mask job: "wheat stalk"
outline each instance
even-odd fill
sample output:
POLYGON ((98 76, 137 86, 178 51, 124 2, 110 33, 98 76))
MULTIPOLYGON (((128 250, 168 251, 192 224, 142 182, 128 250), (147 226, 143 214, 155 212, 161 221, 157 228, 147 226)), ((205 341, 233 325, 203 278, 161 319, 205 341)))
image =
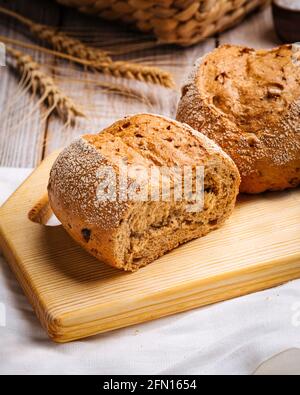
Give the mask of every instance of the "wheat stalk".
POLYGON ((133 63, 122 61, 116 61, 111 63, 103 63, 103 62, 94 65, 95 69, 107 75, 115 77, 120 77, 133 80, 137 80, 143 82, 156 84, 161 85, 168 88, 174 88, 175 85, 170 73, 166 72, 161 69, 156 67, 146 66, 141 65, 137 63, 133 63))
POLYGON ((123 61, 105 62, 95 62, 75 57, 61 52, 55 51, 42 47, 6 37, 0 35, 0 40, 6 43, 20 46, 52 55, 79 64, 92 70, 98 71, 106 75, 116 77, 120 77, 133 80, 138 80, 144 82, 158 84, 168 88, 174 88, 175 84, 172 75, 168 72, 156 67, 144 66, 140 64, 123 61))
POLYGON ((25 79, 33 93, 39 94, 41 96, 40 101, 48 106, 49 110, 49 115, 55 111, 66 124, 71 124, 77 116, 83 117, 85 116, 81 109, 76 105, 70 97, 66 96, 56 84, 53 79, 42 70, 40 65, 36 62, 28 55, 22 52, 9 47, 6 48, 8 54, 15 60, 15 67, 21 74, 23 79, 25 79))
POLYGON ((88 46, 79 40, 71 37, 63 33, 59 32, 54 28, 46 25, 34 23, 33 21, 15 12, 0 6, 0 13, 7 15, 17 20, 29 28, 33 35, 47 42, 55 49, 59 51, 64 52, 72 56, 82 59, 88 60, 94 62, 111 62, 112 60, 108 55, 107 51, 100 50, 96 48, 88 46))
MULTIPOLYGON (((148 83, 158 84, 168 88, 173 88, 175 85, 171 74, 157 67, 146 66, 135 63, 124 61, 112 61, 107 52, 86 45, 79 40, 71 38, 65 34, 59 32, 55 29, 45 25, 37 24, 17 13, 0 6, 0 12, 14 18, 25 25, 38 37, 50 43, 55 50, 52 55, 67 59, 92 69, 114 77, 119 77, 133 80, 137 80, 148 83)), ((50 53, 49 49, 47 52, 50 53)))
POLYGON ((126 55, 150 49, 161 47, 163 44, 157 40, 153 40, 153 36, 146 36, 145 34, 132 37, 128 36, 121 35, 121 37, 116 36, 115 34, 113 38, 106 35, 102 37, 99 31, 89 29, 84 33, 78 29, 74 30, 63 28, 63 32, 66 34, 78 37, 83 37, 84 40, 90 42, 94 47, 99 46, 109 54, 115 56, 126 55))

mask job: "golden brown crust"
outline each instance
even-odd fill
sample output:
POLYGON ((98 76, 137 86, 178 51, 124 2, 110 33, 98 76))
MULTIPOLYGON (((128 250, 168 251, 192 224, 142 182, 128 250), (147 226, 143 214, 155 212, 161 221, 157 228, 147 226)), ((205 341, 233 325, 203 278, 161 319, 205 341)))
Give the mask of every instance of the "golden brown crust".
POLYGON ((300 182, 300 78, 299 47, 287 45, 268 51, 251 49, 237 46, 224 45, 201 59, 188 83, 183 89, 183 94, 178 108, 177 119, 188 124, 203 133, 216 142, 229 154, 238 166, 242 179, 241 192, 258 193, 270 190, 281 190, 298 186, 300 182))
MULTIPOLYGON (((52 168, 48 188, 51 207, 56 215, 70 235, 85 249, 100 260, 120 269, 134 271, 146 265, 181 244, 194 238, 200 237, 221 226, 233 211, 240 184, 239 173, 233 161, 214 143, 188 126, 156 115, 142 114, 123 119, 97 135, 87 135, 76 141, 63 151, 52 168), (127 165, 140 165, 146 168, 153 166, 162 166, 175 167, 203 165, 206 171, 205 178, 205 211, 194 214, 186 212, 186 202, 169 201, 165 202, 160 201, 144 202, 99 201, 97 194, 99 182, 99 168, 104 165, 113 167, 118 175, 120 162, 125 160, 127 165)), ((117 196, 122 192, 118 184, 117 196)))

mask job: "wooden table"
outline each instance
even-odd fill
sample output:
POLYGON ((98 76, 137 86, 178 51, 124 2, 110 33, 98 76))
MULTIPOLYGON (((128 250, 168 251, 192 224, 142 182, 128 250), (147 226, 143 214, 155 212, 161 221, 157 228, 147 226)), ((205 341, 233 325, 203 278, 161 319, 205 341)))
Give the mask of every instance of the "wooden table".
MULTIPOLYGON (((54 116, 43 119, 44 112, 36 107, 36 100, 29 94, 20 95, 17 91, 19 78, 9 67, 0 67, 0 166, 33 167, 39 164, 43 158, 54 150, 67 144, 78 135, 88 132, 96 132, 124 115, 140 112, 154 112, 174 117, 180 90, 171 91, 158 87, 130 81, 120 81, 124 86, 139 90, 149 99, 150 103, 133 100, 104 92, 88 80, 112 81, 102 76, 83 71, 68 62, 59 62, 50 56, 30 50, 24 50, 45 66, 49 72, 65 91, 88 110, 89 120, 80 120, 74 128, 64 128, 61 122, 54 116), (8 112, 7 108, 17 94, 18 99, 8 112), (67 70, 72 79, 65 79, 63 70, 67 70)), ((203 43, 191 48, 184 49, 175 47, 157 47, 125 57, 129 59, 137 58, 152 65, 157 65, 172 72, 179 88, 196 59, 224 42, 266 48, 276 46, 279 42, 274 31, 271 10, 268 8, 250 16, 239 26, 225 33, 207 40, 203 43)), ((129 32, 126 27, 109 24, 94 18, 83 16, 72 10, 64 8, 49 0, 19 0, 11 1, 0 0, 0 5, 13 9, 39 22, 55 26, 63 30, 80 32, 82 38, 94 29, 94 40, 103 42, 128 39, 133 39, 138 33, 129 32)), ((0 34, 28 42, 39 44, 22 26, 11 19, 0 15, 0 34)))

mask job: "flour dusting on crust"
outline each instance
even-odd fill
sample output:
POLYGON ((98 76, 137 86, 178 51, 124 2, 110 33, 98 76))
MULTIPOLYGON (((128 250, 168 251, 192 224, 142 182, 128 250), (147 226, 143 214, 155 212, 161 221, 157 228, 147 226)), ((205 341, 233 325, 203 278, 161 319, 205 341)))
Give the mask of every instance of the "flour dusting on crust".
MULTIPOLYGON (((256 51, 252 49, 242 47, 225 45, 208 55, 198 60, 183 89, 182 95, 177 114, 177 120, 188 124, 193 128, 201 132, 220 145, 234 160, 237 165, 244 181, 251 182, 255 181, 259 184, 254 188, 260 191, 293 187, 300 183, 299 163, 300 159, 300 98, 296 93, 293 98, 289 97, 289 90, 287 85, 291 79, 291 73, 298 73, 300 78, 299 69, 291 60, 292 56, 299 51, 298 47, 288 45, 268 51, 256 51), (220 72, 223 66, 214 58, 223 52, 228 54, 227 59, 241 57, 248 58, 248 67, 254 67, 253 75, 247 81, 248 85, 255 80, 255 72, 259 69, 259 59, 265 56, 272 56, 277 59, 286 59, 281 70, 274 69, 274 81, 265 97, 257 97, 254 104, 251 100, 248 109, 260 109, 259 100, 264 104, 267 112, 262 111, 255 117, 244 115, 245 125, 238 121, 242 118, 237 111, 227 112, 227 108, 223 109, 222 106, 228 106, 230 75, 226 75, 227 92, 224 86, 224 94, 217 92, 216 96, 210 94, 208 82, 203 81, 204 68, 216 64, 216 73, 220 72), (279 105, 281 99, 284 110, 279 113, 272 111, 272 103, 274 103, 274 111, 279 105), (266 122, 270 118, 273 122, 266 122), (283 82, 277 80, 281 77, 283 82), (235 118, 235 114, 241 118, 235 118), (281 88, 283 93, 281 98, 281 88)), ((237 103, 237 108, 243 106, 235 99, 234 90, 230 98, 233 103, 237 103)), ((249 71, 242 69, 240 75, 242 82, 244 73, 249 71)), ((272 77, 266 75, 266 84, 272 77)), ((215 80, 212 79, 212 84, 216 84, 218 73, 215 80)), ((248 192, 247 188, 243 190, 244 183, 241 191, 248 192)), ((260 77, 263 81, 263 70, 260 77)))
POLYGON ((61 209, 70 211, 73 216, 81 218, 85 223, 85 225, 96 225, 106 230, 115 228, 119 223, 126 211, 127 206, 125 203, 105 201, 100 202, 97 198, 97 189, 99 185, 99 181, 98 172, 101 167, 110 165, 97 149, 87 142, 82 137, 74 142, 60 154, 53 167, 50 176, 49 186, 56 201, 62 205, 61 209))

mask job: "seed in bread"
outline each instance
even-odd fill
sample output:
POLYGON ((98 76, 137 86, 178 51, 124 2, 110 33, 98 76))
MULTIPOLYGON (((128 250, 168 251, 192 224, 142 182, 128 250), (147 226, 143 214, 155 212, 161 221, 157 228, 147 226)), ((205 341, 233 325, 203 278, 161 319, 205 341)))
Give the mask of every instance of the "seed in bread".
POLYGON ((239 189, 240 179, 239 173, 234 163, 218 146, 203 135, 188 126, 159 116, 144 114, 126 118, 116 123, 98 135, 87 135, 74 142, 60 154, 51 171, 48 190, 51 207, 62 224, 72 237, 89 252, 101 261, 123 270, 134 271, 146 265, 183 243, 205 235, 221 226, 233 211, 239 189), (174 198, 164 201, 159 200, 137 201, 121 199, 122 187, 118 183, 117 200, 102 200, 99 194, 99 169, 105 166, 111 166, 118 174, 120 161, 136 166, 142 166, 149 169, 154 166, 173 168, 187 166, 201 166, 205 168, 204 181, 204 209, 198 212, 190 212, 185 201, 178 201, 174 198))
POLYGON ((219 144, 234 160, 240 172, 242 180, 241 187, 241 192, 252 193, 260 193, 269 190, 273 191, 296 187, 300 184, 300 47, 296 45, 287 45, 271 50, 256 50, 239 46, 223 45, 199 61, 189 81, 183 88, 183 94, 178 108, 177 119, 200 131, 219 144))

